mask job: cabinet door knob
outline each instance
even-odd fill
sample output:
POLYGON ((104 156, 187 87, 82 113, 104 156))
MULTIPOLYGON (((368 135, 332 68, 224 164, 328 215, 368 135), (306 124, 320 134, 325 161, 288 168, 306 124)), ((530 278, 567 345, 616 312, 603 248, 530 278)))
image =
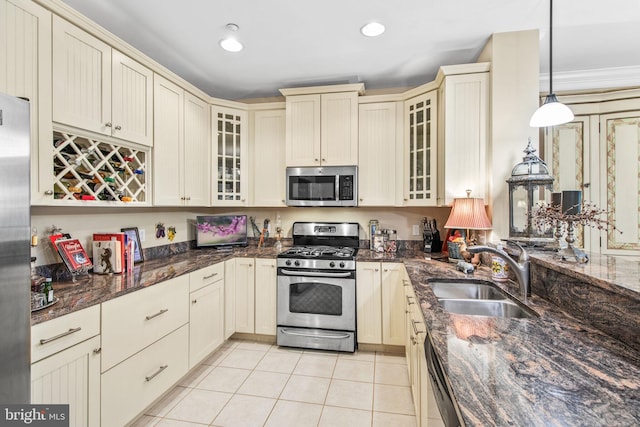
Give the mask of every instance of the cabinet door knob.
POLYGON ((195 300, 192 300, 192 304, 193 304, 197 303, 197 299, 193 299, 195 300))
POLYGON ((106 124, 105 122, 105 127, 112 127, 112 123, 111 122, 107 122, 106 124))
POLYGON ((101 347, 97 348, 93 350, 93 354, 97 354, 96 355, 101 353, 101 347))
POLYGON ((590 183, 588 182, 586 183, 584 183, 583 186, 584 188, 588 188, 590 187, 590 183))
POLYGON ((47 190, 43 193, 48 196, 53 195, 53 190, 47 190))
POLYGON ((115 128, 115 130, 121 130, 122 129, 120 125, 116 125, 115 128))
POLYGON ((315 158, 314 161, 317 162, 320 160, 317 158, 315 158))
POLYGON ((326 162, 326 159, 324 158, 322 158, 322 162, 326 162))

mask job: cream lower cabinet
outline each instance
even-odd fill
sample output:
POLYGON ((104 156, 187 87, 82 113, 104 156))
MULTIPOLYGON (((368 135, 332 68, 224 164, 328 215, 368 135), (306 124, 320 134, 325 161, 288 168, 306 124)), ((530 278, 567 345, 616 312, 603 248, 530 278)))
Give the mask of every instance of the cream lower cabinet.
POLYGON ((404 269, 403 263, 358 262, 356 266, 357 318, 357 339, 359 343, 371 344, 404 345, 403 287, 404 269))
POLYGON ((254 310, 255 304, 255 260, 252 258, 235 258, 235 332, 255 334, 255 314, 254 310))
POLYGON ((421 420, 421 403, 422 401, 421 390, 422 381, 428 381, 428 378, 421 378, 421 362, 425 360, 424 344, 424 340, 426 336, 426 326, 416 297, 411 286, 405 288, 405 314, 406 340, 405 349, 410 383, 417 420, 421 420))
POLYGON ((100 306, 94 306, 89 308, 76 312, 33 326, 31 333, 31 352, 32 356, 31 375, 31 404, 69 404, 69 426, 90 427, 100 425, 100 327, 100 306))
POLYGON ((277 319, 276 321, 277 305, 277 294, 276 259, 265 259, 255 258, 255 334, 276 335, 277 319))
POLYGON ((101 414, 102 426, 122 426, 131 421, 145 408, 177 382, 188 370, 188 354, 187 350, 189 343, 189 328, 186 324, 165 336, 108 371, 102 374, 102 401, 101 414))
POLYGON ((236 259, 232 258, 224 262, 224 272, 225 276, 224 285, 224 318, 225 316, 224 325, 224 340, 229 339, 236 331, 236 308, 235 310, 236 302, 236 293, 235 289, 236 277, 236 259))
POLYGON ((225 278, 224 263, 219 263, 189 274, 190 287, 189 338, 189 368, 193 368, 214 350, 224 342, 225 298, 224 292, 225 278))

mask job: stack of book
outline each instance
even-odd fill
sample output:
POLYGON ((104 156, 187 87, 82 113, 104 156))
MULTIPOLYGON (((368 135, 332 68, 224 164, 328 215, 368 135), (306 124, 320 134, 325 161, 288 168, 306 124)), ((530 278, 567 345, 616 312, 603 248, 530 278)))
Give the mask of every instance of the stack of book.
POLYGON ((78 273, 82 272, 86 273, 92 267, 92 263, 79 240, 71 238, 69 235, 60 234, 50 235, 50 239, 57 250, 66 266, 71 273, 78 273))
POLYGON ((134 242, 124 233, 95 233, 93 236, 93 249, 94 273, 102 274, 130 272, 133 271, 133 250, 134 242))

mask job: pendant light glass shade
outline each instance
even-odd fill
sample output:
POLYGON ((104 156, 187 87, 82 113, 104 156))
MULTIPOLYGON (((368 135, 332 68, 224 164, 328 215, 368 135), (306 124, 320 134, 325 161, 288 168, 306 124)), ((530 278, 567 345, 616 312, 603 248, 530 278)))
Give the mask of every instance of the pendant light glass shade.
POLYGON ((553 0, 550 0, 549 43, 549 93, 546 97, 544 103, 534 113, 530 120, 530 127, 547 127, 567 123, 573 120, 574 116, 573 112, 565 105, 559 102, 556 96, 553 92, 553 78, 552 74, 553 54, 553 0))
POLYGON ((574 115, 570 108, 559 102, 555 94, 551 94, 546 97, 542 106, 537 109, 530 119, 530 127, 544 127, 557 125, 567 123, 573 120, 574 115))

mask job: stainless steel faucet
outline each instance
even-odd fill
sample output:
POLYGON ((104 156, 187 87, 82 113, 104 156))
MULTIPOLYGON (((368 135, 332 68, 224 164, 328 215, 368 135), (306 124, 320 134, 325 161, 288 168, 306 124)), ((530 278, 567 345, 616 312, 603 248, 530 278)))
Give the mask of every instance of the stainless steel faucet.
POLYGON ((467 251, 471 253, 489 252, 497 255, 504 259, 507 264, 513 269, 521 291, 523 300, 526 304, 528 298, 531 294, 530 285, 530 263, 529 256, 525 249, 517 243, 513 242, 509 242, 519 247, 521 251, 518 261, 516 261, 503 250, 487 246, 468 246, 467 251))

